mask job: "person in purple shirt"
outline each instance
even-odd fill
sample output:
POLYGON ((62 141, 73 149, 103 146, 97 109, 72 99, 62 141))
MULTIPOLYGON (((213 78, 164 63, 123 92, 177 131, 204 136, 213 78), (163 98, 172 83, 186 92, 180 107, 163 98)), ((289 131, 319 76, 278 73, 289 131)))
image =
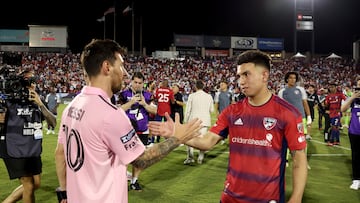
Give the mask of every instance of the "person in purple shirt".
POLYGON ((341 108, 341 112, 344 112, 350 108, 351 108, 351 118, 349 126, 348 133, 349 138, 351 147, 352 159, 352 184, 350 185, 350 189, 352 189, 356 190, 360 189, 360 118, 359 120, 360 114, 360 77, 359 75, 356 79, 357 88, 355 88, 355 92, 342 104, 341 108))
MULTIPOLYGON (((135 72, 132 77, 130 87, 120 92, 119 97, 119 103, 121 104, 121 108, 125 111, 131 122, 138 136, 144 145, 147 146, 148 142, 149 131, 148 126, 149 118, 149 114, 156 114, 156 106, 151 105, 152 95, 149 91, 144 90, 144 75, 140 72, 135 72)), ((132 179, 130 185, 130 189, 141 191, 142 189, 138 181, 137 181, 140 174, 141 170, 134 167, 132 169, 132 179)))

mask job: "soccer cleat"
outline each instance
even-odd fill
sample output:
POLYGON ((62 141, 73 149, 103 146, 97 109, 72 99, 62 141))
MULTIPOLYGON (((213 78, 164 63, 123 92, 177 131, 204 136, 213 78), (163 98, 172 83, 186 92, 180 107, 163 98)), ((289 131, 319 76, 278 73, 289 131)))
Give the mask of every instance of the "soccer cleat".
POLYGON ((131 190, 142 191, 142 189, 139 183, 138 182, 137 180, 135 183, 132 183, 130 184, 130 188, 131 190))
POLYGON ((352 185, 350 185, 350 189, 356 190, 360 189, 360 180, 353 180, 352 183, 352 185))
POLYGON ((202 164, 203 163, 203 159, 198 159, 197 162, 198 164, 202 164))
POLYGON ((307 134, 306 136, 306 140, 311 140, 313 138, 311 136, 307 134))
POLYGON ((327 142, 327 146, 333 146, 334 144, 330 142, 327 142))
POLYGON ((336 145, 340 145, 340 142, 335 142, 332 144, 336 145))
POLYGON ((52 132, 49 130, 48 130, 47 131, 46 135, 48 135, 52 132))
POLYGON ((194 159, 190 158, 188 158, 184 161, 184 165, 187 165, 195 162, 194 159))

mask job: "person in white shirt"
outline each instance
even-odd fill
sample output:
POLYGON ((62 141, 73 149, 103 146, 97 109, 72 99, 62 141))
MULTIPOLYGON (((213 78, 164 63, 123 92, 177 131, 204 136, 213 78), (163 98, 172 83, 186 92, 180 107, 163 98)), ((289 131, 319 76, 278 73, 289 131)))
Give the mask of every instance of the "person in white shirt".
MULTIPOLYGON (((185 116, 185 120, 184 118, 185 123, 195 118, 201 119, 203 126, 200 130, 201 136, 206 133, 211 124, 211 114, 214 110, 214 103, 213 99, 211 95, 203 91, 204 85, 203 80, 197 80, 195 85, 196 89, 196 92, 190 94, 186 105, 185 116)), ((194 162, 194 157, 193 148, 187 145, 187 157, 183 164, 189 164, 194 162)), ((200 150, 199 155, 197 161, 201 165, 203 161, 205 151, 200 150)))

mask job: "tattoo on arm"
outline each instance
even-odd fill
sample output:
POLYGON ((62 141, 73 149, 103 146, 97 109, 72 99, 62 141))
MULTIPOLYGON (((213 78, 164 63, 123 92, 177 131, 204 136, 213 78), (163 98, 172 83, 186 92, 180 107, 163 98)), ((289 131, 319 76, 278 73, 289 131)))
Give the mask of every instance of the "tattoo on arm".
POLYGON ((305 149, 300 149, 302 150, 294 150, 290 151, 291 157, 294 157, 296 152, 304 152, 305 154, 305 149))
POLYGON ((179 143, 180 144, 178 139, 174 137, 170 137, 163 142, 155 145, 153 147, 147 148, 145 152, 139 157, 135 160, 132 163, 133 166, 140 169, 144 169, 156 163, 162 159, 167 155, 173 150, 178 147, 179 143))

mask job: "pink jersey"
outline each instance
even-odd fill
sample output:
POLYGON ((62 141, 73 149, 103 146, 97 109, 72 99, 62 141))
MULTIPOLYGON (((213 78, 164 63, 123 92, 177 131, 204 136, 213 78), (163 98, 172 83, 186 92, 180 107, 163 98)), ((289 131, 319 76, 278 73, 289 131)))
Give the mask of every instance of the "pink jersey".
POLYGON ((173 89, 161 87, 155 90, 155 98, 157 101, 157 114, 161 116, 164 116, 166 111, 167 112, 168 112, 170 116, 171 112, 171 107, 170 105, 171 101, 174 101, 174 94, 172 90, 173 89))
POLYGON ((221 198, 223 202, 273 202, 285 202, 285 175, 286 152, 288 147, 291 150, 300 150, 306 148, 306 141, 303 132, 302 116, 300 112, 292 105, 277 96, 273 95, 271 99, 264 105, 255 107, 249 104, 247 98, 235 104, 229 106, 220 114, 216 123, 209 131, 225 137, 228 133, 229 139, 229 157, 228 170, 225 183, 225 188, 221 198))
POLYGON ((111 104, 110 99, 104 91, 98 88, 85 86, 82 90, 66 108, 63 113, 59 133, 58 142, 64 145, 65 158, 67 163, 66 172, 66 186, 68 202, 85 203, 101 203, 105 202, 110 203, 128 202, 128 194, 126 173, 128 164, 134 160, 145 151, 145 147, 137 136, 127 116, 123 110, 111 104))

